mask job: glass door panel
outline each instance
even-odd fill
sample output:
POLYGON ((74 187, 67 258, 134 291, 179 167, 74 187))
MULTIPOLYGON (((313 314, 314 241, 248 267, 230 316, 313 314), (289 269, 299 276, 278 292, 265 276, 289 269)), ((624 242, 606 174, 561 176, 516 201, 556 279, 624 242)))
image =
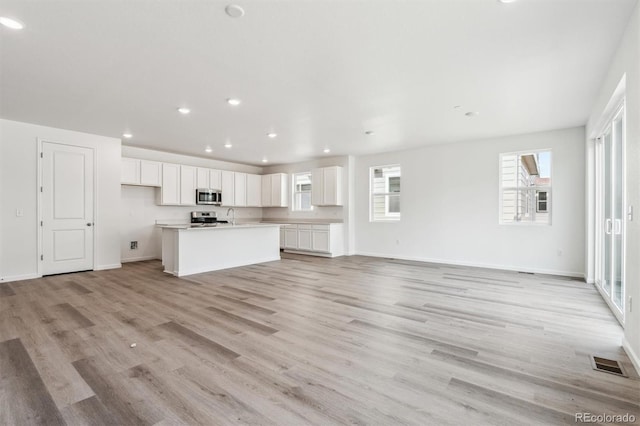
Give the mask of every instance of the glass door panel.
POLYGON ((612 255, 612 231, 613 225, 612 220, 612 216, 613 209, 611 191, 612 187, 611 176, 611 148, 612 144, 611 137, 611 129, 604 135, 603 158, 603 200, 604 214, 602 226, 604 231, 603 248, 603 275, 601 279, 602 287, 606 294, 610 295, 611 287, 612 255))
POLYGON ((596 144, 596 234, 596 284, 601 288, 604 297, 618 318, 623 322, 624 304, 624 235, 625 231, 624 202, 624 109, 620 109, 596 144))
POLYGON ((614 304, 622 311, 623 291, 623 226, 624 222, 623 211, 624 198, 623 189, 623 137, 622 114, 620 114, 614 119, 612 136, 613 140, 612 144, 613 162, 612 178, 613 182, 613 211, 612 213, 613 223, 611 236, 613 249, 612 256, 613 267, 612 274, 612 296, 614 304))

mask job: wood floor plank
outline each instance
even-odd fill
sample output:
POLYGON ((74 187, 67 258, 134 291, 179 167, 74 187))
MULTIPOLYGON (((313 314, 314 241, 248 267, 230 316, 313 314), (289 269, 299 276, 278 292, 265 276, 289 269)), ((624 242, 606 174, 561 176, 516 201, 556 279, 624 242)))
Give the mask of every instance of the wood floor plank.
POLYGON ((62 416, 40 376, 29 354, 19 338, 0 342, 0 424, 5 425, 62 425, 66 424, 62 416))

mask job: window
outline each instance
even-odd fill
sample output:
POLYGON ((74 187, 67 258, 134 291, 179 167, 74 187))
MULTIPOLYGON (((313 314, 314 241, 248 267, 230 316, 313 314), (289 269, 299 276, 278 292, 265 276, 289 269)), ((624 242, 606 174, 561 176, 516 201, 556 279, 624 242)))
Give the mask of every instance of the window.
POLYGON ((500 215, 499 220, 501 224, 522 223, 551 224, 551 150, 540 151, 505 153, 500 155, 500 215))
POLYGON ((401 179, 401 170, 399 165, 390 165, 388 166, 376 166, 370 168, 370 197, 371 201, 370 216, 370 221, 400 221, 400 201, 401 179))
POLYGON ((311 172, 305 172, 301 173, 293 174, 293 197, 292 210, 297 211, 309 211, 313 210, 313 206, 311 204, 311 172))

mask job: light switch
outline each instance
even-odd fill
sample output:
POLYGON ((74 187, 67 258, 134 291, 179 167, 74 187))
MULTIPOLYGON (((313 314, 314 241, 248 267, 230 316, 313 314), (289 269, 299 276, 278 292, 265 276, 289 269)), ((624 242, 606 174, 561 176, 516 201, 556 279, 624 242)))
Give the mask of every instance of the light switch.
POLYGON ((24 212, 23 209, 16 209, 16 217, 22 217, 24 216, 24 212))
POLYGON ((629 221, 633 221, 633 207, 631 204, 629 207, 628 205, 627 217, 629 221))

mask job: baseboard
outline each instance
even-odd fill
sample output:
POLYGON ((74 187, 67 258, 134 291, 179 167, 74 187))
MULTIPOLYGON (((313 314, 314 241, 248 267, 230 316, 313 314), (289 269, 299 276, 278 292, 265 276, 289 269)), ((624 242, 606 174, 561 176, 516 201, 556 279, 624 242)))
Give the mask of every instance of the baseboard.
POLYGON ((7 282, 20 281, 34 279, 42 277, 36 273, 31 274, 17 275, 0 278, 0 282, 7 282))
POLYGON ((624 349, 632 363, 638 374, 640 374, 640 357, 635 352, 632 348, 626 337, 623 337, 622 342, 623 349, 624 349))
POLYGON ((578 278, 584 278, 584 272, 574 272, 521 267, 516 267, 508 265, 478 263, 454 261, 449 259, 441 259, 420 257, 408 256, 380 253, 367 252, 357 251, 357 255, 376 257, 390 258, 402 260, 416 261, 442 264, 447 265, 464 266, 491 269, 506 270, 511 271, 532 273, 554 275, 564 276, 578 278))
POLYGON ((94 270, 96 271, 113 269, 117 269, 122 267, 121 263, 116 263, 118 264, 114 264, 100 265, 95 267, 94 270))
POLYGON ((126 263, 143 261, 152 260, 160 260, 160 258, 156 256, 140 256, 142 257, 129 258, 125 259, 121 259, 121 263, 126 263))

